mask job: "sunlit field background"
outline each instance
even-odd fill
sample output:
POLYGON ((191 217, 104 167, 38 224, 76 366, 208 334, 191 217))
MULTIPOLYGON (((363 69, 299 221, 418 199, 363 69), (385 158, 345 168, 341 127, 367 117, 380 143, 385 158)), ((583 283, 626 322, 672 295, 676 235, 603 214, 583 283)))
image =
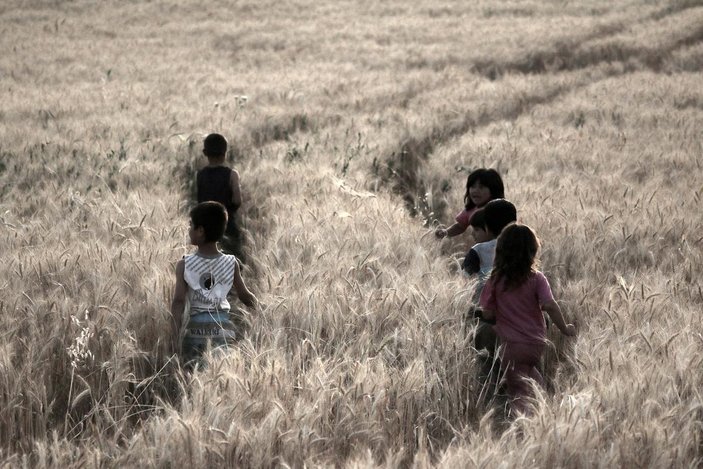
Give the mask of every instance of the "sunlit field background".
POLYGON ((0 7, 0 451, 2 466, 67 467, 281 466, 394 467, 697 467, 703 462, 703 327, 701 319, 703 263, 703 3, 683 0, 583 1, 164 1, 5 0, 0 7), (539 394, 533 416, 508 420, 500 402, 479 400, 471 329, 461 328, 473 284, 458 272, 458 260, 472 243, 470 234, 439 242, 432 233, 434 225, 450 224, 462 205, 466 175, 478 166, 498 168, 521 221, 533 227, 542 241, 541 264, 568 319, 578 324, 579 336, 566 340, 554 329, 544 367, 549 389, 539 394), (192 204, 192 177, 205 162, 200 152, 203 135, 215 130, 231 140, 230 163, 240 171, 244 197, 240 223, 248 230, 246 281, 263 304, 258 310, 242 310, 247 333, 234 351, 191 376, 182 373, 166 344, 175 262, 187 253, 187 213, 192 204))

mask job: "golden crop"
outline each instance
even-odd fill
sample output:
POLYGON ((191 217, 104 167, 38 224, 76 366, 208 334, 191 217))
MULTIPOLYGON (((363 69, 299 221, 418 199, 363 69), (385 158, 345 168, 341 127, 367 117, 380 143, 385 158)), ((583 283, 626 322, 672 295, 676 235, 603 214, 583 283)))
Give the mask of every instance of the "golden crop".
POLYGON ((229 1, 160 0, 156 1, 8 0, 0 6, 0 339, 0 458, 4 467, 336 466, 349 467, 695 467, 703 461, 702 191, 703 123, 703 5, 689 0, 587 1, 229 1), (461 208, 467 172, 481 166, 498 168, 521 221, 533 227, 542 241, 541 264, 568 319, 579 324, 577 339, 550 333, 553 344, 544 363, 549 391, 540 393, 533 417, 505 420, 499 403, 479 399, 471 331, 461 329, 473 285, 456 270, 471 235, 440 241, 432 234, 433 225, 449 223, 461 208), (237 349, 192 376, 182 374, 166 347, 175 262, 187 251, 187 218, 203 135, 215 130, 231 140, 230 163, 240 171, 244 195, 241 222, 248 231, 246 281, 262 302, 260 310, 242 312, 247 333, 237 349))

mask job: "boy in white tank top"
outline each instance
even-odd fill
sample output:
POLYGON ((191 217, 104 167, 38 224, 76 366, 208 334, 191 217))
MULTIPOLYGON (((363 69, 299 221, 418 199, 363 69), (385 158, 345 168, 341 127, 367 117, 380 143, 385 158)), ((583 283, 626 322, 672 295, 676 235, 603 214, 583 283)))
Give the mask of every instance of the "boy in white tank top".
POLYGON ((208 346, 217 347, 225 347, 234 342, 236 335, 235 327, 230 318, 230 304, 227 298, 230 291, 234 290, 238 297, 246 306, 254 307, 258 304, 258 300, 245 284, 242 278, 239 263, 234 255, 223 254, 216 244, 223 236, 227 222, 227 212, 224 206, 217 202, 202 202, 191 210, 189 235, 191 244, 197 246, 196 252, 186 256, 177 263, 175 288, 171 307, 172 321, 172 342, 174 351, 179 351, 181 331, 186 304, 190 307, 182 344, 182 362, 191 367, 197 365, 208 346))
POLYGON ((499 363, 496 357, 495 352, 498 346, 498 339, 493 329, 494 321, 490 322, 483 319, 478 305, 481 292, 492 270, 495 253, 497 238, 503 228, 517 220, 517 212, 515 206, 510 202, 504 199, 495 199, 488 202, 483 209, 476 212, 470 220, 470 224, 473 228, 474 237, 477 242, 466 255, 462 268, 470 275, 478 275, 478 280, 472 299, 472 303, 465 321, 465 327, 470 325, 473 317, 478 318, 474 339, 474 347, 479 353, 479 381, 482 387, 486 386, 490 388, 496 384, 499 363))
POLYGON ((462 267, 469 276, 478 275, 478 282, 472 300, 477 305, 480 297, 480 293, 492 269, 497 238, 485 228, 485 216, 483 208, 475 212, 470 220, 470 225, 473 232, 473 237, 476 242, 466 255, 462 267))

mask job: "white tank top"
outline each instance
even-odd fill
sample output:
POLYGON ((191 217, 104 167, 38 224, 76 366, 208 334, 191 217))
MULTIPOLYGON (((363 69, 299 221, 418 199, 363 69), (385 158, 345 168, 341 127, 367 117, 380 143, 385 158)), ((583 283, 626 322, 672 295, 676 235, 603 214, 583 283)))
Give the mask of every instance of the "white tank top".
POLYGON ((494 258, 497 239, 493 239, 486 242, 475 244, 472 248, 479 256, 480 263, 479 278, 481 282, 485 281, 490 274, 493 267, 494 258))
POLYGON ((188 286, 187 296, 190 304, 190 315, 198 314, 206 312, 229 312, 230 306, 227 296, 232 287, 233 283, 236 259, 235 255, 220 254, 213 257, 208 257, 195 253, 184 257, 185 263, 184 279, 188 286))

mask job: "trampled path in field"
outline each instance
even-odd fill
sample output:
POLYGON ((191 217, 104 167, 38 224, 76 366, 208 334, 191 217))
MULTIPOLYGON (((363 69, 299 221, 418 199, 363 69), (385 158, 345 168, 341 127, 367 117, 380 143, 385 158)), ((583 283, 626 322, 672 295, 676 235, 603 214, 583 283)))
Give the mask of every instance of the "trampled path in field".
MULTIPOLYGON (((423 164, 437 147, 468 132, 473 132, 497 122, 515 120, 538 106, 547 104, 601 81, 645 70, 664 73, 673 71, 670 61, 674 52, 703 44, 703 9, 699 8, 692 12, 687 11, 697 5, 692 2, 679 5, 676 9, 669 7, 627 25, 620 22, 596 26, 594 31, 524 52, 522 57, 501 61, 482 61, 463 64, 466 68, 493 80, 513 73, 545 76, 544 87, 532 93, 526 93, 507 102, 492 103, 480 109, 469 109, 464 115, 440 122, 423 135, 414 136, 400 142, 387 158, 380 172, 381 180, 401 196, 412 213, 422 212, 422 199, 427 196, 428 185, 419 176, 423 164), (569 76, 568 80, 551 82, 550 77, 569 76), (676 24, 676 28, 672 33, 671 24, 676 24)), ((696 63, 694 69, 685 71, 701 71, 701 63, 696 63)), ((428 63, 430 67, 439 68, 441 64, 428 63)), ((419 213, 430 218, 430 213, 419 213)))
MULTIPOLYGON (((697 62, 687 63, 674 59, 675 53, 695 48, 703 42, 703 10, 694 2, 681 2, 627 22, 621 19, 611 20, 570 36, 518 50, 519 55, 487 59, 466 60, 455 56, 437 58, 427 57, 405 64, 410 69, 430 69, 440 73, 447 66, 465 70, 491 80, 500 80, 515 75, 525 75, 537 85, 526 91, 507 89, 503 99, 486 102, 456 114, 435 117, 432 126, 383 148, 384 153, 378 156, 369 172, 370 176, 399 195, 413 215, 418 214, 426 217, 428 222, 446 215, 423 205, 431 186, 421 176, 424 164, 436 148, 462 136, 499 122, 515 120, 529 113, 537 106, 546 105, 599 82, 643 71, 674 73, 678 70, 698 72, 702 64, 697 62)), ((340 115, 323 111, 312 114, 292 110, 266 119, 264 125, 248 129, 242 144, 260 148, 274 141, 285 141, 308 132, 324 132, 327 128, 334 129, 340 122, 340 115)), ((428 90, 413 88, 403 92, 402 100, 416 99, 428 90)), ((440 188, 432 186, 430 197, 436 199, 442 196, 440 188)), ((235 147, 234 154, 241 153, 235 147)))

